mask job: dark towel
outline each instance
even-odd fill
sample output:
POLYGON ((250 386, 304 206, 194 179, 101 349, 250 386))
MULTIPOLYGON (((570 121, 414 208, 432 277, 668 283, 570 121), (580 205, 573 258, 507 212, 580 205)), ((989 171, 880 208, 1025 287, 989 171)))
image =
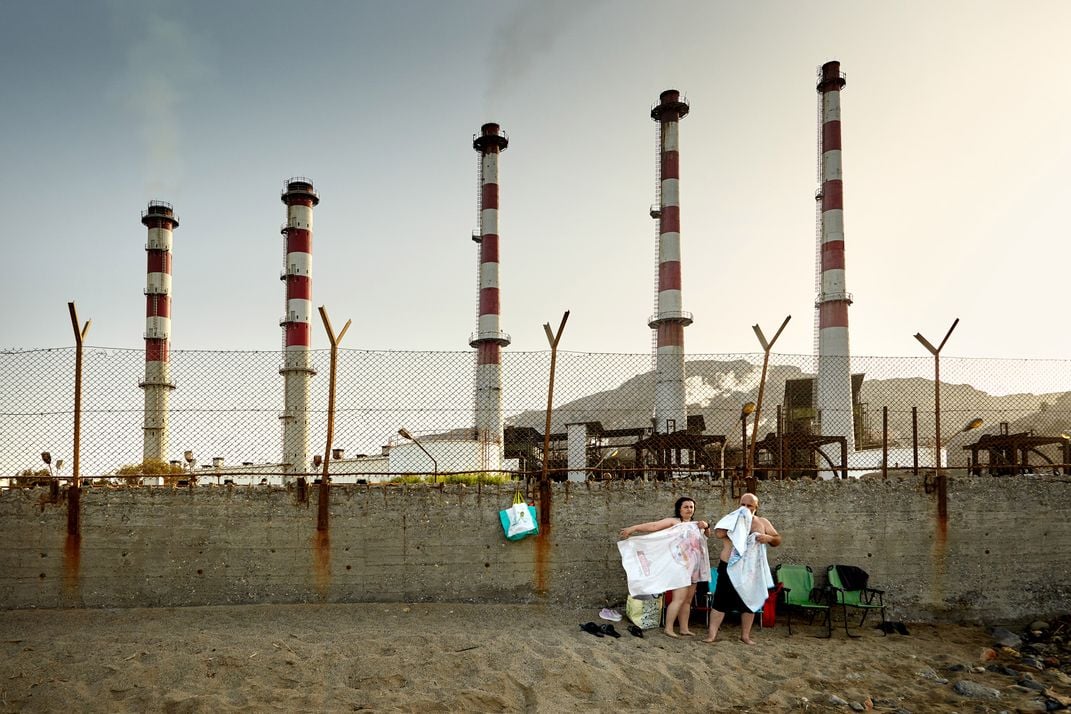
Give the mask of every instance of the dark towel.
POLYGON ((845 590, 861 590, 868 588, 868 575, 865 570, 855 566, 845 565, 835 565, 836 569, 842 584, 845 590))

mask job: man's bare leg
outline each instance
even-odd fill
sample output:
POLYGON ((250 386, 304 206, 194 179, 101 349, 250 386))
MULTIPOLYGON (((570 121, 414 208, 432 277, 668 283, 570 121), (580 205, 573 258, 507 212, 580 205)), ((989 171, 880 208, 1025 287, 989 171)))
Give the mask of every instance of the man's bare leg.
POLYGON ((726 614, 712 608, 707 638, 702 641, 708 643, 714 643, 716 640, 719 628, 726 614))
POLYGON ((740 640, 749 645, 755 644, 750 635, 755 618, 755 614, 751 612, 741 613, 741 624, 742 630, 740 640))

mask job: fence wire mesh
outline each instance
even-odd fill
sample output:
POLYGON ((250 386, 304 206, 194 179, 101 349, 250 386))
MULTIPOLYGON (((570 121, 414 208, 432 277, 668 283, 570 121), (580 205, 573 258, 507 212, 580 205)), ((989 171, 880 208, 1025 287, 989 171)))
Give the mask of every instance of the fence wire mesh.
MULTIPOLYGON (((755 415, 742 414, 742 406, 758 399, 762 354, 692 355, 686 363, 684 386, 686 421, 669 434, 652 433, 657 377, 649 354, 558 353, 549 453, 543 454, 550 352, 507 352, 501 356, 501 436, 476 430, 487 419, 479 413, 474 353, 339 350, 331 481, 377 480, 400 474, 534 474, 546 464, 555 477, 668 477, 701 474, 716 478, 740 472, 745 430, 750 439, 755 415), (495 458, 487 459, 487 442, 492 442, 495 458)), ((758 439, 753 464, 758 478, 931 469, 940 452, 943 466, 980 474, 1059 473, 1071 462, 1071 370, 1067 361, 941 357, 940 395, 941 449, 936 449, 934 358, 852 357, 852 384, 839 384, 840 394, 818 398, 815 356, 773 354, 759 411, 758 439), (851 434, 829 434, 830 405, 839 403, 852 410, 851 434)), ((176 351, 171 353, 166 459, 175 479, 197 475, 197 482, 276 483, 284 474, 318 476, 327 432, 329 350, 314 350, 307 407, 309 464, 282 464, 283 356, 280 352, 176 351)), ((18 483, 49 475, 62 479, 71 477, 74 415, 75 349, 0 351, 0 479, 22 476, 18 483)), ((143 350, 88 347, 84 351, 80 471, 85 478, 146 473, 143 448, 145 363, 143 350)))

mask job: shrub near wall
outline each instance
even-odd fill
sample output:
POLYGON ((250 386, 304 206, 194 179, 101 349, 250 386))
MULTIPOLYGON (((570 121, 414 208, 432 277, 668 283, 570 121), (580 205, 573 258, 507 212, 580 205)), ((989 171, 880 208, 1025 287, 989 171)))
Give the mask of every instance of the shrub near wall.
MULTIPOLYGON (((552 488, 552 527, 543 536, 510 543, 502 535, 497 512, 511 503, 514 485, 415 485, 333 486, 328 531, 316 532, 317 488, 301 504, 292 490, 260 487, 175 489, 151 488, 90 488, 82 491, 81 539, 67 539, 66 500, 50 504, 41 488, 0 492, 0 606, 7 608, 73 606, 96 607, 170 606, 276 602, 453 601, 525 603, 546 601, 586 608, 621 602, 627 590, 615 543, 620 527, 669 515, 676 497, 687 494, 698 502, 697 518, 713 520, 737 505, 728 484, 718 481, 557 484, 552 488)), ((759 482, 760 509, 784 535, 784 545, 771 551, 771 563, 808 563, 822 578, 829 563, 851 563, 867 569, 875 586, 885 588, 892 616, 899 619, 972 622, 1066 613, 1071 591, 1063 574, 1071 571, 1071 483, 1062 478, 949 478, 947 526, 938 518, 937 497, 920 477, 860 480, 759 482)))

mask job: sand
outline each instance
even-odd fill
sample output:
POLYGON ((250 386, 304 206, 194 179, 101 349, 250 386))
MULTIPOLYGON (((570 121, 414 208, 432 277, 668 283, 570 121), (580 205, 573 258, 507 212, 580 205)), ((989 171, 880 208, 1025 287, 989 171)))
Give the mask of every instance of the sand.
MULTIPOLYGON (((362 604, 226 606, 166 609, 0 611, 0 711, 172 712, 349 711, 400 712, 565 712, 582 710, 616 712, 709 711, 851 711, 850 704, 869 705, 878 711, 947 712, 1045 711, 1038 693, 1015 687, 1019 675, 949 670, 950 665, 976 666, 992 639, 979 627, 908 624, 910 636, 888 635, 868 627, 860 639, 849 640, 842 629, 829 640, 813 638, 795 628, 791 637, 783 624, 757 631, 755 647, 738 641, 739 627, 727 623, 720 642, 708 646, 693 638, 670 639, 652 629, 641 640, 624 632, 627 621, 616 626, 625 636, 597 638, 580 630, 579 622, 600 621, 596 613, 537 605, 411 604, 362 604), (1000 691, 998 700, 961 696, 952 689, 963 678, 1000 691)), ((1067 675, 1051 669, 1032 676, 1065 695, 1071 693, 1067 675)))

